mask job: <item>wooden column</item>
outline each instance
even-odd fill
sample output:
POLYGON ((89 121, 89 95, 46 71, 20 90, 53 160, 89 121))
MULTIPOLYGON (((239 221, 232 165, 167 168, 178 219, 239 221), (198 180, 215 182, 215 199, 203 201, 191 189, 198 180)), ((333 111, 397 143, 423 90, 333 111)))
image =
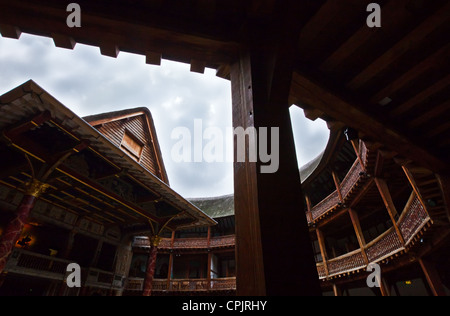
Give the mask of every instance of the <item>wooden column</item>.
POLYGON ((397 215, 397 211, 393 202, 389 189, 385 180, 379 178, 375 178, 375 182, 377 186, 381 196, 383 200, 390 217, 396 232, 403 246, 405 245, 405 242, 400 230, 396 222, 395 215, 397 215))
POLYGON ((25 194, 17 210, 14 218, 9 222, 0 239, 0 276, 3 272, 7 262, 21 234, 30 214, 34 207, 38 198, 49 186, 37 180, 33 180, 26 185, 25 194))
POLYGON ((380 279, 380 289, 382 296, 390 296, 390 290, 389 285, 386 279, 382 277, 380 279))
POLYGON ((322 230, 321 230, 317 228, 316 231, 317 236, 323 262, 326 276, 328 277, 329 273, 328 268, 328 256, 327 254, 325 240, 322 230))
POLYGON ((341 191, 340 185, 340 181, 335 171, 333 170, 332 169, 332 174, 333 180, 335 184, 336 190, 338 194, 340 202, 342 203, 344 202, 343 197, 341 191))
POLYGON ((160 243, 161 239, 159 236, 152 236, 150 239, 150 250, 147 265, 146 276, 144 282, 143 296, 151 296, 154 277, 156 265, 157 256, 159 243, 160 243))
POLYGON ((441 175, 437 175, 438 182, 440 186, 444 201, 446 212, 447 210, 447 217, 450 222, 450 177, 448 176, 441 175))
POLYGON ((342 296, 342 292, 340 288, 335 284, 333 284, 333 290, 334 296, 338 297, 342 296))
POLYGON ((312 223, 313 222, 312 209, 311 203, 310 199, 308 195, 305 195, 305 199, 307 208, 307 220, 312 223))
POLYGON ((366 167, 363 160, 361 156, 360 149, 360 140, 358 139, 353 139, 355 140, 351 140, 351 143, 356 155, 357 155, 357 158, 363 170, 366 171, 366 167))
POLYGON ((359 217, 355 210, 349 208, 348 211, 356 234, 358 242, 362 252, 362 254, 367 265, 369 262, 365 249, 366 244, 365 240, 360 224, 359 217))
MULTIPOLYGON (((321 291, 305 214, 303 197, 293 135, 288 102, 295 56, 295 44, 285 42, 286 37, 298 42, 298 33, 292 34, 299 24, 285 25, 286 21, 277 20, 276 26, 263 24, 248 26, 242 33, 243 39, 239 59, 231 65, 231 78, 234 128, 255 128, 258 133, 263 128, 268 128, 269 136, 269 146, 273 128, 279 128, 278 153, 274 147, 272 151, 279 159, 279 169, 273 173, 261 173, 261 166, 266 165, 258 154, 258 162, 250 162, 248 158, 250 147, 246 145, 247 158, 245 162, 234 161, 236 240, 237 286, 237 296, 290 295, 321 295, 321 291)), ((295 6, 284 16, 287 21, 297 13, 301 15, 301 6, 298 1, 283 1, 276 4, 295 6)), ((240 142, 235 141, 235 153, 240 142)))
POLYGON ((436 270, 434 264, 430 261, 423 258, 419 258, 418 260, 420 264, 426 278, 428 284, 434 296, 446 296, 446 291, 445 293, 444 287, 441 281, 439 274, 436 270))

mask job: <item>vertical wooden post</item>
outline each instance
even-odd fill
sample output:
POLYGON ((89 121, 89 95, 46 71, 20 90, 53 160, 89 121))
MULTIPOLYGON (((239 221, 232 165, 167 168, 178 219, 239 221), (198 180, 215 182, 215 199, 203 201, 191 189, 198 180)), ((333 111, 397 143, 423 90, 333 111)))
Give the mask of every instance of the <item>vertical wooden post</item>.
POLYGON ((211 287, 211 274, 212 258, 212 254, 210 250, 208 250, 207 265, 207 289, 209 290, 213 289, 211 287))
POLYGON ((423 258, 419 258, 419 262, 426 278, 428 284, 434 296, 446 296, 446 293, 438 273, 435 268, 434 264, 430 261, 423 258))
POLYGON ((324 266, 326 276, 328 277, 329 273, 328 268, 328 256, 327 254, 325 240, 322 230, 321 230, 317 228, 316 231, 317 236, 320 250, 324 266))
POLYGON ((437 175, 437 179, 440 186, 444 201, 446 212, 447 210, 447 217, 450 222, 450 177, 448 176, 441 175, 437 175))
POLYGON ((342 203, 344 202, 343 197, 341 192, 340 183, 339 179, 335 171, 333 169, 332 171, 332 175, 335 185, 339 198, 340 202, 342 203))
POLYGON ((403 165, 402 168, 409 182, 413 189, 413 190, 424 208, 428 214, 428 210, 427 205, 424 200, 417 184, 415 180, 413 175, 407 166, 403 165))
POLYGON ((308 195, 305 195, 305 199, 307 208, 307 220, 312 223, 313 222, 312 209, 311 203, 310 199, 308 195))
POLYGON ((27 184, 25 194, 16 212, 14 219, 8 223, 0 239, 0 276, 3 272, 7 262, 23 230, 24 226, 28 219, 28 218, 36 203, 37 199, 49 186, 37 180, 33 180, 27 184))
POLYGON ((342 296, 342 292, 340 288, 336 285, 338 284, 333 284, 333 290, 334 296, 338 297, 342 296))
POLYGON ((375 178, 375 182, 377 186, 381 196, 383 200, 390 217, 393 224, 395 230, 403 246, 405 245, 405 242, 400 230, 396 222, 395 216, 397 215, 397 211, 393 202, 389 189, 385 180, 379 178, 375 178))
MULTIPOLYGON (((256 52, 244 52, 239 61, 231 66, 231 77, 233 100, 233 127, 252 128, 268 128, 271 133, 273 127, 279 130, 279 139, 282 143, 277 154, 279 161, 279 169, 274 173, 261 173, 261 160, 255 163, 248 160, 244 162, 236 161, 234 165, 235 185, 236 250, 237 272, 237 294, 241 296, 276 295, 321 295, 320 286, 305 215, 300 178, 289 111, 288 97, 289 81, 283 84, 287 85, 285 92, 276 91, 276 87, 266 85, 273 74, 266 72, 268 61, 256 52), (272 91, 272 97, 268 99, 268 91, 272 91)), ((250 148, 247 144, 247 155, 250 148)), ((235 148, 239 144, 235 140, 235 148)))
POLYGON ((366 264, 370 263, 369 262, 365 248, 366 244, 364 236, 361 227, 358 214, 357 214, 355 210, 349 208, 348 211, 349 214, 355 231, 360 248, 366 264))
POLYGON ((351 143, 356 155, 357 155, 357 158, 363 170, 366 171, 366 167, 362 158, 361 155, 359 147, 360 147, 360 141, 359 139, 357 140, 351 140, 351 143))
POLYGON ((152 292, 154 276, 155 272, 157 256, 159 243, 160 243, 161 239, 159 236, 152 236, 150 239, 150 250, 147 265, 146 276, 144 282, 143 296, 151 296, 152 292))
POLYGON ((390 292, 389 285, 386 279, 382 277, 380 279, 380 289, 382 296, 390 296, 390 292))

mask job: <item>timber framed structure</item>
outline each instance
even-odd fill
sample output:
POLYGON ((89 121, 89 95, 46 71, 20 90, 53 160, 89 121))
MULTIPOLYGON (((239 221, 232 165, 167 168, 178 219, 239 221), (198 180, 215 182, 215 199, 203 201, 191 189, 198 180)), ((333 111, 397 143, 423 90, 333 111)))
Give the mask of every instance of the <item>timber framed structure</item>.
MULTIPOLYGON (((32 1, 14 1, 0 0, 0 32, 4 37, 17 38, 24 32, 53 38, 56 46, 71 49, 78 43, 97 46, 104 56, 116 57, 122 51, 144 55, 148 64, 159 64, 162 58, 189 63, 192 71, 203 72, 206 67, 217 69, 217 75, 231 80, 233 107, 233 123, 235 127, 279 127, 284 146, 280 148, 280 169, 276 174, 264 175, 257 173, 259 163, 235 163, 235 182, 237 295, 319 295, 321 291, 312 247, 309 241, 309 226, 303 215, 305 210, 288 108, 293 104, 303 107, 310 119, 323 118, 333 127, 353 127, 358 133, 358 138, 400 161, 414 175, 415 168, 424 168, 435 174, 448 204, 450 146, 448 57, 449 3, 445 0, 428 2, 415 0, 380 0, 383 24, 381 28, 370 29, 366 23, 368 1, 312 0, 290 0, 174 1, 158 0, 133 2, 133 6, 122 0, 78 1, 83 11, 83 27, 67 28, 67 3, 58 0, 32 1), (285 271, 284 277, 273 273, 278 270, 285 271), (283 217, 272 210, 282 208, 283 217)), ((382 194, 387 205, 391 205, 384 181, 376 181, 376 186, 382 194)), ((393 235, 398 237, 402 230, 400 222, 393 235)), ((345 199, 345 194, 337 192, 337 197, 345 199)))

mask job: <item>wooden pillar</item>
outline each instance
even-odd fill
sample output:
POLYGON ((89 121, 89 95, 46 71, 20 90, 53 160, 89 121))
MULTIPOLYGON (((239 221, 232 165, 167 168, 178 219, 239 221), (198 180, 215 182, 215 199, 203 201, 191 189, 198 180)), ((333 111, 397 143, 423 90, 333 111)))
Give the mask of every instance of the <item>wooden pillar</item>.
POLYGON ((154 277, 156 265, 157 256, 159 243, 160 243, 161 239, 159 236, 152 236, 150 239, 150 250, 147 265, 146 276, 144 282, 143 296, 151 296, 154 277))
POLYGON ((366 244, 364 236, 361 227, 358 214, 357 214, 355 210, 349 208, 348 211, 349 214, 355 231, 360 248, 366 264, 370 263, 369 262, 365 249, 366 244))
POLYGON ((49 186, 37 180, 33 180, 27 184, 25 194, 16 212, 14 219, 8 223, 0 239, 0 276, 4 270, 9 257, 14 249, 16 243, 20 237, 24 226, 27 221, 29 216, 35 205, 38 198, 49 186))
POLYGON ((173 266, 174 257, 173 252, 173 248, 175 237, 175 231, 172 231, 171 242, 171 246, 170 246, 172 250, 171 251, 169 257, 168 275, 167 278, 167 289, 170 290, 171 290, 171 282, 173 266))
POLYGON ((441 281, 439 274, 435 268, 434 264, 430 261, 423 258, 419 258, 418 260, 420 264, 426 278, 428 284, 434 296, 446 296, 446 291, 445 293, 444 287, 441 281))
POLYGON ((385 180, 379 178, 375 178, 375 182, 377 186, 381 196, 383 200, 390 217, 393 224, 395 230, 403 246, 405 245, 405 242, 400 230, 397 224, 395 217, 397 215, 397 211, 393 202, 389 189, 385 180))
POLYGON ((335 297, 338 297, 342 296, 342 292, 340 288, 335 284, 333 284, 333 292, 335 297))
POLYGON ((447 210, 447 217, 450 222, 450 177, 448 176, 441 175, 437 175, 437 179, 440 186, 444 201, 446 212, 447 210))
MULTIPOLYGON (((270 35, 271 29, 256 39, 257 34, 262 34, 259 26, 243 32, 248 46, 242 45, 239 60, 231 65, 231 77, 233 112, 233 123, 235 128, 255 129, 259 137, 263 128, 267 128, 269 146, 273 137, 278 132, 277 142, 271 149, 274 160, 279 160, 278 169, 272 173, 263 173, 261 167, 268 164, 262 160, 259 150, 257 162, 249 161, 250 151, 259 145, 252 147, 246 142, 246 158, 244 162, 236 160, 234 164, 236 238, 237 296, 288 295, 321 295, 320 286, 305 214, 303 197, 293 135, 288 102, 292 76, 293 62, 295 58, 295 49, 291 50, 292 44, 277 43, 270 35), (266 41, 263 45, 258 45, 257 40, 266 41)), ((235 153, 239 148, 240 140, 235 140, 235 153)), ((290 3, 299 6, 298 1, 286 1, 290 3)), ((260 25, 263 30, 267 30, 265 25, 260 25)), ((284 31, 277 34, 282 36, 284 31)))
POLYGON ((366 171, 366 167, 362 158, 360 150, 360 141, 359 139, 357 140, 351 140, 351 143, 357 156, 357 158, 363 170, 366 171))
MULTIPOLYGON (((420 202, 428 214, 428 209, 427 205, 424 200, 418 186, 412 173, 406 165, 403 165, 402 168, 408 180, 420 202)), ((430 171, 429 171, 430 173, 432 172, 430 171)))
POLYGON ((316 232, 318 239, 319 246, 323 262, 326 276, 328 277, 329 273, 328 269, 328 265, 327 260, 328 262, 328 256, 327 254, 325 240, 322 230, 321 230, 317 228, 316 231, 316 232))
POLYGON ((338 194, 340 202, 342 203, 344 202, 343 197, 341 192, 340 183, 339 179, 335 171, 333 170, 332 169, 332 174, 333 180, 335 184, 336 190, 338 194))
POLYGON ((211 290, 211 274, 212 258, 212 254, 210 250, 208 250, 207 263, 207 289, 210 290, 211 290))
POLYGON ((307 208, 307 220, 311 223, 313 222, 312 209, 311 203, 310 199, 308 195, 305 195, 305 199, 307 208))
POLYGON ((390 290, 389 285, 386 279, 382 277, 380 279, 380 287, 381 295, 384 296, 390 296, 390 290))

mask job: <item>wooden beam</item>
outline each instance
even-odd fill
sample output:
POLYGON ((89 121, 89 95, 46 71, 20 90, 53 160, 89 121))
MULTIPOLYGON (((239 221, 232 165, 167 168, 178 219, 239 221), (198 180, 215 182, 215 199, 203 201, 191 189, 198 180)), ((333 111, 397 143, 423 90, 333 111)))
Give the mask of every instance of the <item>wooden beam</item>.
POLYGON ((428 284, 434 296, 447 296, 444 287, 440 278, 439 274, 436 269, 433 262, 430 261, 423 258, 419 258, 418 261, 426 278, 428 284))
POLYGON ((387 184, 385 180, 379 178, 375 178, 375 182, 377 186, 384 203, 388 212, 392 222, 395 230, 400 241, 403 246, 405 245, 405 241, 401 232, 397 224, 396 218, 397 214, 398 214, 393 201, 387 184))
POLYGON ((344 202, 341 191, 340 185, 340 181, 338 177, 338 176, 334 170, 331 171, 333 179, 336 189, 337 192, 339 197, 340 202, 342 203, 344 202))
MULTIPOLYGON (((373 62, 365 69, 350 81, 347 86, 352 90, 358 89, 398 60, 403 54, 410 50, 411 50, 420 45, 423 40, 442 24, 446 23, 450 20, 450 16, 448 13, 450 10, 450 4, 448 4, 439 10, 437 10, 435 14, 427 19, 400 41, 376 60, 373 62)), ((395 10, 393 14, 398 14, 395 10)), ((393 19, 396 19, 394 15, 393 19)))
MULTIPOLYGON (((289 93, 294 63, 297 49, 290 44, 293 39, 297 39, 302 25, 294 22, 303 14, 304 9, 297 0, 278 2, 280 15, 269 25, 257 23, 248 25, 242 35, 244 39, 239 60, 231 65, 231 78, 234 127, 254 128, 258 131, 265 126, 269 132, 269 138, 277 134, 284 145, 273 147, 272 151, 278 151, 279 167, 275 172, 265 172, 261 169, 265 164, 259 156, 257 162, 249 162, 248 155, 245 162, 235 161, 234 166, 236 236, 237 296, 282 295, 321 295, 319 279, 304 209, 304 202, 289 110, 289 93), (282 210, 282 215, 273 212, 274 208, 282 210), (273 271, 284 271, 280 274, 274 274, 273 271)), ((246 153, 255 148, 247 144, 246 153)), ((235 140, 235 153, 239 142, 235 140)))
POLYGON ((56 47, 61 48, 63 48, 73 50, 76 45, 76 42, 72 37, 58 33, 52 33, 51 36, 52 37, 56 47))
POLYGON ((355 231, 356 236, 362 253, 366 264, 370 263, 369 262, 365 249, 366 245, 366 243, 361 227, 358 214, 357 213, 354 209, 349 208, 348 211, 350 217, 355 231))
POLYGON ((326 245, 324 235, 322 230, 318 229, 316 229, 316 233, 321 254, 326 276, 328 277, 329 273, 328 266, 328 255, 326 249, 326 245))
POLYGON ((381 100, 387 97, 391 96, 396 92, 403 88, 407 85, 413 80, 432 68, 437 68, 447 59, 450 52, 450 44, 448 44, 424 60, 396 79, 390 82, 382 89, 372 96, 370 101, 374 104, 378 104, 381 100))
MULTIPOLYGON (((420 189, 417 184, 411 168, 407 167, 406 165, 402 165, 402 168, 412 188, 422 205, 425 211, 428 213, 428 210, 427 205, 421 194, 420 189)), ((430 171, 425 169, 426 170, 422 170, 426 173, 430 173, 430 171)))
POLYGON ((147 51, 146 54, 146 63, 152 65, 160 66, 161 65, 162 55, 163 54, 159 53, 147 51))
POLYGON ((19 39, 21 35, 22 32, 21 31, 18 27, 10 25, 4 24, 0 24, 0 32, 2 36, 2 37, 15 39, 19 39))
POLYGON ((390 113, 390 117, 396 117, 412 109, 431 96, 436 93, 440 92, 441 90, 448 89, 450 84, 450 75, 448 75, 437 82, 435 82, 430 86, 426 89, 413 96, 407 101, 400 105, 394 108, 390 113))
POLYGON ((117 58, 120 52, 120 50, 116 43, 108 42, 105 41, 101 42, 99 46, 101 54, 108 57, 117 58))
POLYGON ((297 100, 314 107, 322 111, 336 120, 341 121, 348 126, 357 130, 373 140, 385 144, 386 146, 404 156, 414 160, 419 164, 429 168, 438 173, 441 171, 448 171, 448 163, 441 158, 433 154, 426 148, 417 144, 411 139, 401 132, 390 126, 389 123, 365 111, 364 107, 348 100, 313 80, 298 72, 294 72, 291 90, 291 95, 297 100))
POLYGON ((204 74, 206 65, 206 63, 199 61, 195 60, 191 60, 191 66, 190 71, 192 72, 201 73, 199 74, 204 74))
POLYGON ((450 178, 449 176, 437 175, 437 179, 440 186, 445 206, 445 208, 447 212, 447 217, 450 223, 450 178))
MULTIPOLYGON (((374 37, 388 29, 395 29, 401 26, 401 24, 409 14, 404 8, 405 4, 409 2, 409 0, 397 0, 393 1, 389 1, 382 9, 383 15, 383 28, 368 28, 365 22, 360 29, 356 32, 327 58, 320 67, 321 70, 327 72, 333 72, 351 56, 362 46, 373 39, 374 37)), ((342 4, 342 1, 337 1, 337 6, 333 8, 336 13, 342 4)), ((367 4, 363 3, 358 5, 364 6, 364 11, 367 7, 367 4)), ((332 16, 334 13, 330 13, 332 16)))

